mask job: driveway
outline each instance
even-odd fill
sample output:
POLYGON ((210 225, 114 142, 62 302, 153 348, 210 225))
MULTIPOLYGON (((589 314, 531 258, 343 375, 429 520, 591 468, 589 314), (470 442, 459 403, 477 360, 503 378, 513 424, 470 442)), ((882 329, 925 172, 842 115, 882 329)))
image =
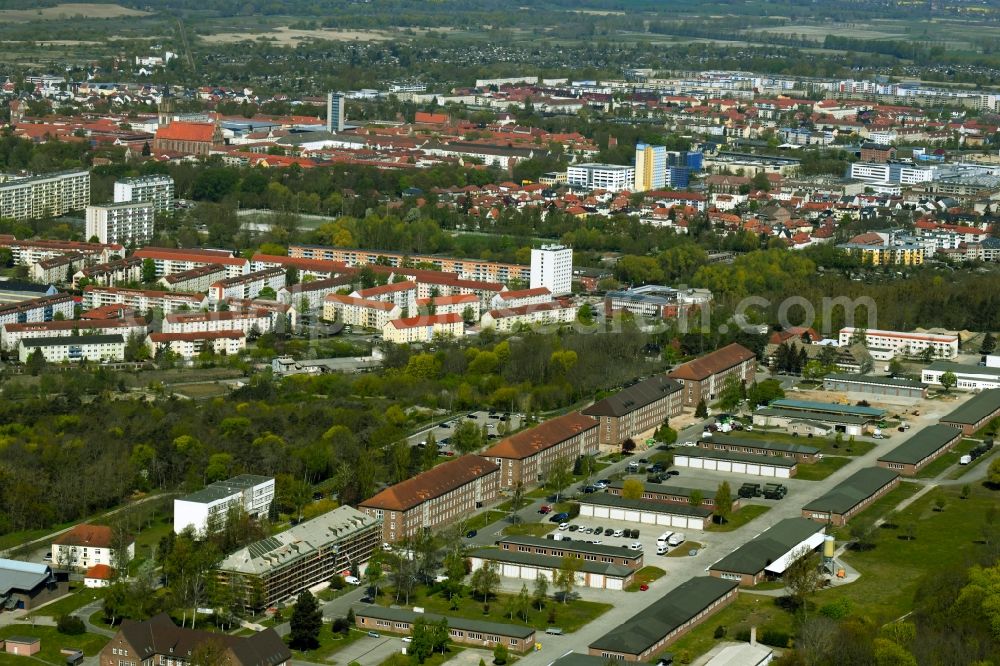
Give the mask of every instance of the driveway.
POLYGON ((337 664, 348 664, 352 662, 357 662, 363 666, 375 666, 380 664, 393 654, 400 652, 404 644, 400 638, 396 637, 383 636, 376 638, 366 636, 334 654, 337 664))

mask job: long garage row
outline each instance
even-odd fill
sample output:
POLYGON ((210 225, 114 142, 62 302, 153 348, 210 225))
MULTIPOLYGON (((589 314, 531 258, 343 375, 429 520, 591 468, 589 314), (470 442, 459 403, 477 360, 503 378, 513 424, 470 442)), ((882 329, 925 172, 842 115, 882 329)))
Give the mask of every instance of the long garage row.
POLYGON ((674 453, 674 466, 726 473, 788 479, 797 474, 797 463, 796 459, 779 456, 763 456, 710 450, 692 449, 688 451, 674 453))
POLYGON ((580 501, 580 516, 604 520, 619 521, 695 530, 705 530, 705 521, 713 514, 710 509, 643 499, 628 499, 609 494, 593 494, 580 501))

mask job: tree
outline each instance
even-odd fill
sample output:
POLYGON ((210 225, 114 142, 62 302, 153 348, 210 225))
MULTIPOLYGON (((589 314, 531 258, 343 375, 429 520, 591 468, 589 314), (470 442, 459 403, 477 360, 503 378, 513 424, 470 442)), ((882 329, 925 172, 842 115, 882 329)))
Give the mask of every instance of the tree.
POLYGON ((987 332, 984 336, 980 349, 980 353, 987 355, 992 354, 996 348, 996 339, 991 332, 987 332))
POLYGON ((300 593, 294 607, 290 622, 290 634, 289 645, 294 649, 305 651, 317 648, 319 644, 319 633, 323 624, 322 612, 310 591, 306 590, 300 593))
POLYGON ((621 495, 624 499, 641 499, 645 490, 643 482, 637 479, 626 479, 623 484, 621 495))
POLYGON ((668 421, 666 421, 654 432, 654 439, 668 446, 675 444, 678 438, 678 434, 677 431, 670 427, 668 421))
POLYGON ((524 497, 525 491, 523 485, 519 482, 514 487, 512 491, 512 496, 510 502, 511 510, 508 518, 509 522, 514 523, 518 522, 519 519, 517 513, 524 504, 524 497))
POLYGON ((366 567, 365 576, 367 583, 373 590, 374 597, 378 595, 378 588, 379 582, 383 579, 384 573, 381 564, 374 557, 366 567))
POLYGON ((701 506, 704 499, 703 494, 700 490, 694 489, 696 490, 692 490, 689 496, 689 505, 696 508, 701 506))
POLYGON ((700 399, 698 403, 695 410, 695 417, 700 418, 707 418, 708 414, 707 406, 704 399, 700 399))
POLYGON ((506 664, 509 658, 508 648, 500 642, 494 649, 493 654, 493 663, 498 666, 502 666, 506 664))
POLYGON ((859 517, 854 519, 851 523, 849 530, 850 535, 853 540, 853 547, 855 550, 864 551, 870 550, 875 547, 875 529, 874 522, 863 517, 859 517))
POLYGON ((227 657, 228 649, 221 639, 212 637, 198 642, 192 650, 190 657, 190 662, 192 665, 205 666, 222 666, 228 662, 227 657))
POLYGON ((429 432, 427 436, 426 442, 421 454, 421 468, 423 472, 431 469, 436 465, 438 456, 438 448, 436 439, 433 432, 429 432))
POLYGON ((45 368, 46 360, 43 352, 40 347, 36 347, 34 351, 29 356, 26 363, 26 369, 32 376, 36 376, 45 368))
POLYGON ((544 605, 544 604, 548 591, 549 582, 547 577, 543 575, 538 575, 535 580, 533 591, 532 600, 540 611, 544 605))
POLYGON ((442 617, 438 623, 433 626, 432 633, 432 642, 434 650, 439 651, 444 654, 450 641, 450 633, 447 618, 442 617))
POLYGON ((141 278, 143 282, 148 283, 156 282, 156 266, 154 260, 150 258, 146 258, 142 260, 141 273, 141 278))
POLYGON ((742 381, 736 375, 731 375, 726 378, 718 402, 720 408, 725 411, 729 411, 735 409, 745 397, 745 387, 742 381))
POLYGON ((939 381, 947 394, 952 389, 957 383, 957 378, 954 372, 946 371, 940 376, 939 381))
POLYGON ((783 580, 791 598, 797 607, 805 610, 805 605, 809 597, 820 587, 822 580, 818 555, 807 547, 803 546, 791 555, 792 560, 783 575, 783 580))
POLYGON ((784 398, 785 393, 779 380, 769 379, 759 383, 753 383, 748 390, 747 395, 751 406, 762 405, 766 405, 774 400, 784 398))
POLYGON ((990 464, 987 473, 987 482, 994 488, 1000 487, 1000 458, 995 458, 990 464))
POLYGON ((563 557, 560 567, 556 575, 555 582, 556 588, 560 591, 563 603, 566 603, 573 591, 577 583, 577 574, 582 569, 583 561, 580 557, 574 554, 569 554, 563 557))
POLYGON ((572 459, 568 456, 564 456, 553 461, 546 473, 546 485, 555 492, 556 502, 560 501, 561 493, 569 486, 572 481, 572 459))
POLYGON ((716 522, 721 525, 727 523, 732 511, 732 494, 730 486, 728 482, 725 481, 720 483, 716 491, 714 502, 715 506, 714 515, 716 522))
POLYGON ((414 622, 411 629, 411 640, 407 651, 413 661, 420 665, 433 654, 434 648, 433 630, 426 619, 422 617, 418 617, 414 622))
POLYGON ((481 448, 484 444, 481 431, 473 420, 463 419, 456 429, 451 437, 451 444, 455 450, 464 453, 471 453, 481 448))
POLYGON ((888 367, 890 376, 895 377, 901 375, 904 371, 904 367, 902 363, 899 359, 894 357, 890 362, 888 367))
POLYGON ((500 582, 500 576, 498 572, 498 566, 495 562, 489 561, 484 561, 481 567, 474 572, 471 579, 471 584, 474 592, 481 596, 484 603, 486 603, 489 597, 498 589, 500 582))

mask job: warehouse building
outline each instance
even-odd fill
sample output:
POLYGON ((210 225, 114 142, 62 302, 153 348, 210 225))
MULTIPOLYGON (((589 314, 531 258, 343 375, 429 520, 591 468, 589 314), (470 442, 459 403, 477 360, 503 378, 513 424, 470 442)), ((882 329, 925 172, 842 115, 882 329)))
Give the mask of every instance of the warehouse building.
POLYGON ((880 467, 873 467, 860 470, 823 495, 804 506, 802 510, 802 516, 809 519, 831 524, 838 527, 845 525, 849 519, 895 488, 900 483, 900 476, 898 472, 880 467))
POLYGON ((821 414, 829 416, 854 416, 863 417, 871 421, 881 420, 886 415, 886 410, 876 407, 844 404, 788 399, 783 398, 772 401, 769 406, 773 408, 811 414, 821 414))
POLYGON ((922 382, 942 388, 941 376, 949 372, 954 373, 956 380, 955 388, 960 390, 977 391, 1000 388, 1000 368, 955 363, 947 361, 937 361, 923 369, 921 374, 922 382))
POLYGON ((687 467, 725 473, 742 474, 779 478, 790 478, 796 475, 798 462, 792 458, 736 453, 724 451, 713 451, 697 448, 690 448, 674 453, 674 467, 687 467))
POLYGON ((804 436, 827 436, 839 433, 849 436, 859 436, 864 434, 866 430, 872 428, 878 421, 865 416, 841 415, 827 413, 795 410, 788 410, 771 407, 765 407, 754 411, 752 415, 753 425, 762 427, 781 428, 789 433, 804 436))
POLYGON ((8 611, 21 609, 29 610, 67 594, 69 590, 67 573, 53 571, 48 565, 25 562, 20 560, 0 559, 0 610, 8 611))
POLYGON ((713 434, 712 437, 699 439, 696 445, 700 448, 715 451, 741 453, 762 456, 773 456, 791 458, 803 463, 815 463, 819 458, 820 452, 818 448, 802 444, 790 444, 759 439, 752 439, 722 434, 713 434))
MULTIPOLYGON (((473 571, 478 570, 488 563, 492 563, 497 566, 499 575, 509 578, 531 581, 543 576, 552 583, 563 566, 564 556, 539 555, 496 548, 486 548, 471 553, 469 559, 473 571)), ((634 581, 634 569, 598 560, 583 560, 581 567, 577 573, 576 580, 578 586, 599 589, 622 590, 634 581)))
POLYGON ((829 391, 858 393, 881 397, 926 398, 928 385, 922 382, 904 378, 842 373, 827 375, 824 379, 823 389, 829 391))
POLYGON ((628 661, 648 661, 665 647, 703 622, 736 599, 739 586, 737 582, 704 576, 690 579, 588 646, 588 654, 609 660, 628 661))
POLYGON ((993 419, 1000 415, 1000 389, 987 389, 976 395, 944 417, 939 420, 941 424, 960 429, 964 435, 971 435, 978 431, 993 419))
POLYGON ((593 493, 580 500, 580 516, 604 520, 619 521, 703 531, 712 514, 712 510, 701 506, 695 507, 643 499, 630 499, 606 493, 593 493))
POLYGON ((886 454, 878 458, 877 463, 879 467, 894 470, 905 476, 913 476, 924 467, 947 452, 962 439, 962 433, 951 426, 940 424, 936 424, 924 428, 915 434, 907 441, 886 454))
POLYGON ((583 414, 596 418, 600 422, 599 440, 602 450, 610 451, 617 450, 627 439, 638 439, 644 433, 650 433, 672 417, 680 414, 683 404, 682 384, 663 375, 659 375, 641 381, 599 401, 582 410, 583 414))
POLYGON ((400 608, 389 608, 371 604, 353 606, 356 627, 362 630, 410 635, 414 624, 417 620, 423 618, 430 626, 439 623, 442 619, 446 620, 451 641, 457 644, 493 650, 497 645, 503 645, 512 652, 523 653, 530 651, 535 645, 535 630, 531 627, 451 616, 444 616, 431 613, 418 613, 414 611, 400 608))
POLYGON ((709 567, 709 574, 720 579, 738 581, 741 586, 753 586, 766 580, 779 578, 794 560, 796 555, 815 550, 822 544, 825 534, 825 526, 807 518, 789 518, 778 523, 761 533, 709 567))

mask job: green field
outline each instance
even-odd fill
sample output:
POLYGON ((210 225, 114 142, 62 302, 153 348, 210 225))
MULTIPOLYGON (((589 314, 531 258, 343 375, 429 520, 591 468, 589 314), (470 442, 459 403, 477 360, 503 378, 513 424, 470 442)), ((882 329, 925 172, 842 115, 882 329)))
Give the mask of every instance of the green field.
POLYGON ((629 592, 635 592, 640 591, 640 586, 644 584, 649 584, 665 575, 666 572, 661 568, 654 566, 646 566, 636 571, 633 583, 624 589, 629 592))
POLYGON ((28 617, 46 616, 57 618, 71 613, 102 597, 101 593, 95 590, 84 587, 82 583, 70 583, 70 594, 30 612, 28 617))
POLYGON ((727 522, 723 525, 719 525, 713 522, 709 523, 707 531, 727 532, 737 529, 770 510, 771 506, 755 504, 747 504, 742 506, 739 510, 731 514, 727 522))
POLYGON ((293 650, 292 653, 296 659, 316 663, 322 663, 337 652, 358 640, 365 637, 367 632, 352 628, 347 635, 333 634, 327 622, 320 632, 319 638, 320 646, 314 650, 306 651, 293 650))
MULTIPOLYGON (((0 627, 0 639, 15 636, 37 637, 41 639, 41 649, 33 658, 42 662, 62 666, 66 664, 65 655, 60 654, 60 649, 74 649, 83 651, 85 655, 90 656, 96 655, 99 650, 103 648, 107 641, 105 637, 87 633, 76 636, 70 636, 58 633, 55 627, 23 624, 16 624, 0 627)), ((18 664, 22 666, 33 663, 30 659, 0 653, 0 664, 18 664)))
POLYGON ((947 452, 926 466, 916 474, 916 478, 933 478, 944 472, 950 467, 957 464, 961 456, 966 454, 976 446, 976 443, 966 440, 962 440, 950 451, 947 452))
POLYGON ((818 448, 824 455, 847 456, 859 456, 871 451, 876 445, 872 442, 856 440, 852 443, 848 438, 839 443, 835 439, 819 437, 808 437, 796 436, 783 432, 755 428, 755 430, 749 432, 743 431, 732 433, 732 436, 742 439, 756 440, 787 444, 803 445, 818 448))
POLYGON ((815 481, 824 479, 851 462, 851 458, 835 456, 826 456, 816 463, 808 464, 799 464, 795 478, 802 480, 815 481))

